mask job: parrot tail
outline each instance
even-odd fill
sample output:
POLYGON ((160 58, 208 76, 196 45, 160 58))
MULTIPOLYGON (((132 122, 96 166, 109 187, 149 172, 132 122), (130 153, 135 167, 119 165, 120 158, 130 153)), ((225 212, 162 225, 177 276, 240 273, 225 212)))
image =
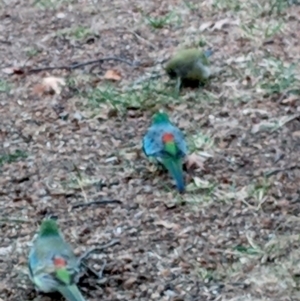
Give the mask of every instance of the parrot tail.
POLYGON ((163 160, 164 165, 171 175, 175 180, 177 188, 180 193, 183 193, 185 190, 185 185, 183 172, 182 167, 182 159, 174 159, 172 158, 163 160))
POLYGON ((65 286, 60 286, 58 289, 59 292, 69 301, 85 301, 85 300, 82 295, 78 288, 74 283, 73 285, 65 286))

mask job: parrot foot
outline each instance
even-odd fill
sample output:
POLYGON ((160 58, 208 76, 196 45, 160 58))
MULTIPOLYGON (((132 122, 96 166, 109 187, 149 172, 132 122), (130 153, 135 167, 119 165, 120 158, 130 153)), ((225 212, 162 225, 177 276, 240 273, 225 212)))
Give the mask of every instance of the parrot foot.
POLYGON ((98 272, 98 276, 100 279, 103 278, 103 273, 105 268, 107 264, 107 262, 104 258, 104 262, 102 267, 99 273, 98 272))

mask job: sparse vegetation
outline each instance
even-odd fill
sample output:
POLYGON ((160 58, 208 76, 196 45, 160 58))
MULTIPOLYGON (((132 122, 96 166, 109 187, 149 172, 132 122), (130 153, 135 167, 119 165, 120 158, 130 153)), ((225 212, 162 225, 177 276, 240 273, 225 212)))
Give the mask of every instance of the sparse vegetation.
POLYGON ((0 154, 0 168, 3 164, 8 163, 12 163, 18 161, 18 160, 27 158, 27 154, 24 152, 20 150, 16 150, 15 152, 11 153, 4 154, 0 154))
POLYGON ((164 105, 180 102, 176 96, 176 91, 171 91, 172 88, 168 89, 164 89, 159 81, 148 80, 150 81, 146 81, 137 87, 129 87, 124 90, 119 89, 114 86, 110 84, 102 85, 100 87, 93 89, 86 94, 87 95, 83 94, 83 97, 88 99, 89 103, 92 107, 99 106, 104 104, 108 104, 121 112, 125 112, 129 109, 138 109, 144 111, 151 110, 149 111, 153 112, 158 109, 163 105, 164 105))
POLYGON ((58 36, 67 36, 76 40, 80 40, 84 39, 93 34, 91 30, 91 29, 81 25, 79 25, 74 27, 62 30, 57 33, 58 36))
POLYGON ((33 2, 34 6, 35 6, 40 9, 45 10, 51 9, 53 10, 58 9, 64 5, 73 4, 77 2, 76 0, 34 0, 33 2))
POLYGON ((32 48, 28 48, 26 51, 26 55, 30 58, 34 57, 41 51, 33 47, 32 48))
POLYGON ((3 80, 0 80, 0 93, 8 93, 10 90, 10 86, 7 81, 3 80))
POLYGON ((79 284, 87 300, 173 301, 177 300, 270 301, 300 300, 299 171, 300 108, 299 63, 299 7, 295 1, 276 0, 264 1, 252 0, 176 1, 82 1, 62 0, 12 1, 0 3, 5 12, 20 12, 18 20, 8 15, 0 20, 0 27, 6 28, 0 39, 2 72, 0 82, 0 140, 6 150, 0 154, 0 220, 1 224, 0 255, 1 300, 51 300, 52 296, 38 296, 26 274, 28 246, 42 218, 50 214, 57 216, 60 227, 78 254, 116 237, 122 242, 92 256, 87 261, 94 271, 83 276, 79 284), (186 173, 187 193, 178 195, 171 180, 161 167, 147 160, 141 151, 141 141, 153 113, 163 108, 185 134, 190 154, 186 173), (200 47, 213 49, 211 63, 216 72, 205 87, 183 89, 177 94, 162 65, 177 49, 200 47), (137 67, 111 60, 71 70, 67 68, 28 73, 19 71, 24 66, 65 66, 110 55, 142 63, 137 67), (120 200, 120 203, 73 208, 74 204, 104 199, 120 200), (96 277, 105 259, 107 263, 102 280, 96 277), (99 39, 86 42, 87 37, 96 35, 99 39), (47 87, 39 85, 48 76, 47 87))
POLYGON ((160 17, 153 17, 145 16, 146 19, 149 25, 155 29, 161 29, 172 21, 173 18, 174 20, 174 13, 172 12, 173 13, 169 13, 164 16, 160 17))

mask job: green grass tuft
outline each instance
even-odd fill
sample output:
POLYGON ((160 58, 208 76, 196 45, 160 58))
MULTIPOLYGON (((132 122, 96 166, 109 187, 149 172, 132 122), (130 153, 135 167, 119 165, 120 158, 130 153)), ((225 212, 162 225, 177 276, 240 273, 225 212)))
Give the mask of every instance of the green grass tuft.
POLYGON ((60 36, 66 36, 73 39, 78 40, 82 40, 88 37, 89 36, 93 35, 93 33, 91 29, 81 25, 78 25, 78 26, 62 30, 57 32, 57 35, 60 36))
POLYGON ((17 150, 13 153, 12 153, 0 155, 0 166, 1 166, 7 163, 9 164, 15 162, 19 161, 19 160, 27 158, 28 156, 25 152, 20 150, 17 150))

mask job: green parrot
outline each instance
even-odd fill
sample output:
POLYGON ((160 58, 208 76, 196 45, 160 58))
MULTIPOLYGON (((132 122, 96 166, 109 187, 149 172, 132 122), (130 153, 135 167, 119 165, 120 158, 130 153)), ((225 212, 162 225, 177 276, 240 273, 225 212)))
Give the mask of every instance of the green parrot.
POLYGON ((143 138, 143 150, 147 157, 155 157, 169 172, 175 180, 177 188, 180 193, 184 193, 185 187, 183 172, 183 159, 187 153, 187 147, 184 138, 183 134, 180 129, 175 126, 171 123, 167 114, 160 112, 153 116, 152 124, 143 138))
POLYGON ((45 293, 55 292, 59 292, 69 301, 85 301, 76 284, 78 280, 79 265, 78 260, 75 256, 70 245, 65 241, 61 233, 55 220, 51 219, 45 219, 41 224, 38 236, 34 242, 29 254, 28 265, 31 279, 37 288, 39 290, 45 293))
POLYGON ((212 53, 211 49, 204 52, 200 50, 192 48, 194 49, 187 49, 179 51, 167 62, 165 69, 170 78, 177 78, 176 90, 178 93, 183 82, 190 81, 194 82, 203 83, 211 76, 211 70, 209 66, 209 62, 208 58, 212 53))

